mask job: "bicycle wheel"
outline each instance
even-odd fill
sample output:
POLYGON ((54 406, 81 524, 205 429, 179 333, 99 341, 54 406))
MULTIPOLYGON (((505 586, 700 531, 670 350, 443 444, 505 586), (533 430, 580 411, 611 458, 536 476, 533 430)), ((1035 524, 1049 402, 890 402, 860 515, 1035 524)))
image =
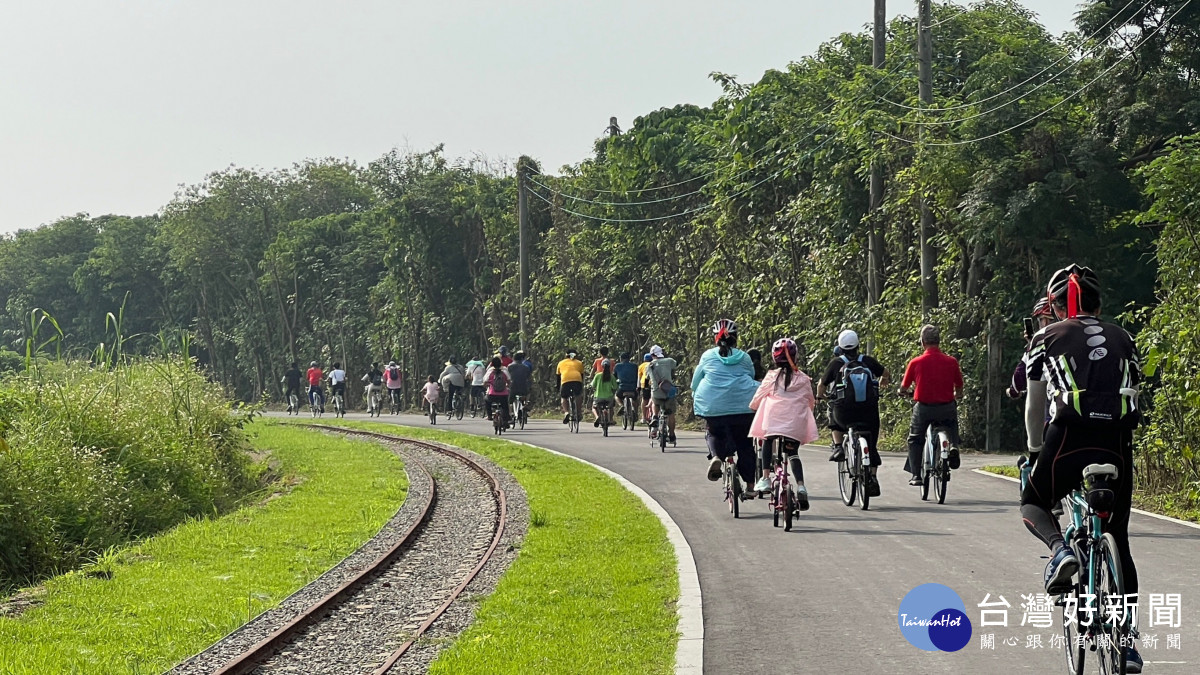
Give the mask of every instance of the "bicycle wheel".
POLYGON ((463 420, 466 405, 465 400, 461 393, 456 396, 455 407, 455 417, 459 420, 463 420))
MULTIPOLYGON (((1093 560, 1097 567, 1097 574, 1095 594, 1097 598, 1123 597, 1125 593, 1119 550, 1112 534, 1104 533, 1099 545, 1093 552, 1093 560)), ((1105 641, 1098 641, 1096 655, 1099 662, 1099 672, 1103 675, 1123 675, 1126 671, 1125 651, 1121 640, 1128 634, 1122 621, 1113 621, 1111 617, 1104 615, 1102 633, 1109 638, 1105 641)), ((1096 620, 1101 621, 1099 615, 1096 620)))
POLYGON ((773 480, 771 506, 773 513, 773 526, 778 528, 780 519, 780 511, 785 497, 783 496, 785 491, 781 489, 781 483, 773 480))
POLYGON ((742 486, 733 465, 728 465, 731 472, 732 497, 731 501, 733 517, 736 519, 740 517, 739 508, 742 495, 742 486))
POLYGON ((601 426, 604 437, 608 437, 609 433, 609 414, 607 410, 601 410, 601 426))
POLYGON ((854 449, 854 475, 861 507, 862 510, 868 510, 870 497, 867 487, 867 476, 869 469, 863 464, 863 451, 865 447, 865 441, 857 434, 852 434, 852 445, 854 449))
POLYGON ((661 419, 657 435, 661 454, 665 452, 666 444, 669 436, 667 419, 664 415, 661 419))
POLYGON ((792 491, 790 485, 785 481, 782 492, 783 496, 784 517, 785 521, 784 531, 787 532, 791 531, 793 523, 793 513, 794 505, 792 499, 792 491))
POLYGON ((934 485, 933 485, 936 498, 938 504, 944 504, 948 489, 948 484, 950 469, 939 459, 932 478, 934 485))
MULTIPOLYGON (((1086 636, 1079 629, 1079 620, 1083 614, 1077 610, 1072 611, 1072 605, 1065 602, 1066 597, 1075 597, 1074 607, 1079 608, 1080 587, 1076 585, 1070 594, 1064 595, 1064 600, 1059 602, 1063 605, 1063 624, 1064 646, 1068 668, 1068 672, 1072 675, 1083 675, 1086 652, 1086 644, 1082 638, 1086 636)), ((1085 559, 1081 555, 1081 560, 1085 559)))
POLYGON ((836 463, 838 467, 838 477, 839 489, 843 503, 847 506, 853 506, 856 493, 855 484, 851 476, 848 462, 844 459, 836 463))

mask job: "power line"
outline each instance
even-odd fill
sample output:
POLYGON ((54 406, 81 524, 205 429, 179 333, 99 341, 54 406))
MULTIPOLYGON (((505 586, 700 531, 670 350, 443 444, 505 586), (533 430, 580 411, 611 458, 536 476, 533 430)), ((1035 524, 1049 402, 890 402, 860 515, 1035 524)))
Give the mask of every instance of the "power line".
MULTIPOLYGON (((1108 68, 1078 90, 1038 114, 1019 123, 1000 131, 976 138, 964 140, 947 142, 924 142, 923 145, 938 147, 947 147, 967 145, 984 141, 1009 133, 1025 126, 1047 115, 1054 110, 1080 95, 1133 55, 1135 51, 1160 32, 1185 8, 1191 4, 1192 0, 1187 0, 1181 7, 1108 68)), ((893 139, 913 145, 923 144, 921 141, 914 141, 882 130, 883 134, 893 139)))
MULTIPOLYGON (((1007 95, 1032 82, 1069 58, 1069 52, 1029 78, 1001 92, 973 102, 942 108, 925 108, 917 106, 911 106, 877 96, 876 101, 889 104, 906 110, 939 113, 951 112, 974 107, 989 102, 1007 95)), ((1139 0, 1130 0, 1127 4, 1123 7, 1098 29, 1084 39, 1085 43, 1090 42, 1103 31, 1131 6, 1139 0)), ((1146 9, 1154 0, 1147 0, 1144 5, 1133 14, 1136 14, 1146 9)), ((1082 57, 1066 70, 1062 71, 1059 75, 1082 62, 1082 57)))

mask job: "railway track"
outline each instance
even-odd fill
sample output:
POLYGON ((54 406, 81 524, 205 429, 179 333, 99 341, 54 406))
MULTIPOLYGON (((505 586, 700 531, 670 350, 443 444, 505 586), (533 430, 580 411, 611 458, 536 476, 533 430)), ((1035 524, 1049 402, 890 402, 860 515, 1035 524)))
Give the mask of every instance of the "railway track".
MULTIPOLYGON (((509 508, 503 480, 470 456, 442 446, 391 435, 317 424, 319 430, 389 443, 404 458, 410 477, 410 499, 419 484, 426 484, 416 518, 385 551, 314 602, 309 603, 265 636, 230 658, 222 656, 220 668, 180 667, 177 673, 212 672, 227 675, 278 673, 367 672, 378 674, 421 671, 421 664, 408 664, 406 657, 421 648, 420 639, 450 610, 496 554, 504 535, 509 508)), ((188 663, 204 664, 203 653, 188 663)))

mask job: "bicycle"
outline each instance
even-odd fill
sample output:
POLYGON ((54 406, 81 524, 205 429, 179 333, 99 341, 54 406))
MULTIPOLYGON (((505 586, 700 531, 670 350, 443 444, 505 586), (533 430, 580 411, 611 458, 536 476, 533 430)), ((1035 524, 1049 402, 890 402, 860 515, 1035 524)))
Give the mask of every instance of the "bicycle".
POLYGON ((335 418, 343 418, 345 414, 344 398, 342 393, 339 392, 334 394, 331 400, 335 414, 335 418))
POLYGON ((513 418, 520 429, 524 429, 528 419, 524 395, 514 395, 512 404, 513 408, 513 418))
POLYGON ((289 415, 299 415, 299 399, 298 395, 294 393, 289 393, 288 398, 289 406, 287 411, 289 415))
POLYGON ((766 440, 773 445, 772 456, 775 466, 771 481, 772 487, 770 503, 773 513, 773 526, 778 528, 781 512, 784 516, 784 531, 791 531, 794 517, 798 517, 799 510, 808 510, 808 501, 801 501, 798 497, 789 473, 789 456, 785 451, 785 443, 789 440, 781 436, 773 436, 766 440))
POLYGON ((309 391, 310 410, 313 418, 323 416, 325 399, 322 391, 318 390, 309 391))
POLYGON ((581 419, 579 395, 573 395, 568 399, 569 411, 569 430, 573 433, 579 433, 581 419))
POLYGON ((842 503, 852 507, 856 498, 862 505, 862 510, 866 511, 871 505, 871 495, 866 486, 871 477, 871 450, 866 440, 852 427, 842 435, 842 459, 838 460, 838 491, 842 493, 842 503))
POLYGON ((426 402, 428 415, 431 424, 436 425, 436 422, 438 414, 438 407, 437 402, 427 400, 426 402))
POLYGON ((612 419, 610 401, 606 400, 601 400, 596 402, 595 406, 597 410, 599 417, 598 421, 603 433, 604 438, 609 435, 609 429, 612 419))
POLYGON ((489 400, 488 405, 488 413, 491 417, 495 435, 501 435, 508 428, 507 421, 506 406, 502 405, 495 405, 494 410, 493 405, 489 400))
POLYGON ((935 423, 929 425, 926 431, 926 437, 923 448, 921 472, 921 500, 928 500, 930 485, 932 481, 936 499, 939 504, 944 504, 947 493, 951 470, 949 464, 950 453, 955 450, 950 441, 950 434, 944 426, 935 423))
POLYGON ((472 386, 470 397, 470 411, 472 419, 476 418, 479 413, 485 411, 485 403, 482 390, 482 387, 478 387, 472 386))
POLYGON ((398 415, 401 410, 401 398, 399 389, 389 389, 390 407, 391 414, 398 415))
POLYGON ((366 396, 368 404, 368 413, 369 417, 378 417, 381 415, 382 401, 382 396, 377 387, 372 386, 368 386, 366 396))
POLYGON ((1070 492, 1066 499, 1069 507, 1070 523, 1063 534, 1079 560, 1080 565, 1072 590, 1058 597, 1056 604, 1063 607, 1063 627, 1068 668, 1075 675, 1082 675, 1087 650, 1098 654, 1100 673, 1118 675, 1126 672, 1126 647, 1131 646, 1136 631, 1130 626, 1120 554, 1115 538, 1103 530, 1115 502, 1115 492, 1112 484, 1120 477, 1117 467, 1111 464, 1090 464, 1083 471, 1083 485, 1070 492), (1092 604, 1097 600, 1116 599, 1122 603, 1120 615, 1113 611, 1101 611, 1092 604))
POLYGON ((631 431, 635 429, 637 418, 637 413, 635 409, 634 397, 625 395, 623 391, 621 395, 622 401, 622 429, 631 431))
POLYGON ((725 460, 724 464, 723 483, 724 499, 729 505, 729 509, 735 519, 740 517, 739 512, 739 503, 745 500, 745 493, 737 471, 736 460, 737 456, 735 453, 725 460))

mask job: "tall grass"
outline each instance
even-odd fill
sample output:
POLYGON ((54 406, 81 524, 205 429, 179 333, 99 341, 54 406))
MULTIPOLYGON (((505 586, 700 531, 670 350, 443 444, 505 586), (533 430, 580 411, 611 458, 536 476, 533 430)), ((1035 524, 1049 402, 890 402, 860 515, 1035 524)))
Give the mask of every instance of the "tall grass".
POLYGON ((242 428, 253 412, 231 405, 219 387, 207 381, 188 359, 179 356, 130 360, 120 353, 120 339, 110 348, 100 347, 94 361, 47 359, 38 351, 55 340, 37 338, 38 325, 31 320, 33 336, 28 341, 23 372, 0 378, 0 591, 77 567, 96 558, 108 548, 170 527, 186 519, 226 510, 257 485, 242 428))

